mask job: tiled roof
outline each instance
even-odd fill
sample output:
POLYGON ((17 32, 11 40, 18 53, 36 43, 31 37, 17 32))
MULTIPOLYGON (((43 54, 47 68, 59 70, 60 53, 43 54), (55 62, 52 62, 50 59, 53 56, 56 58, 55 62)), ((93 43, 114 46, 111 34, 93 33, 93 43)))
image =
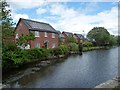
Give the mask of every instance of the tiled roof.
POLYGON ((75 35, 81 39, 84 39, 84 36, 81 34, 73 34, 75 35))
POLYGON ((44 31, 47 32, 51 32, 58 33, 50 24, 36 21, 31 20, 27 19, 23 19, 21 18, 28 28, 30 30, 35 30, 36 32, 36 30, 44 32, 44 31))
POLYGON ((73 36, 73 33, 69 32, 62 32, 64 33, 68 36, 73 36))

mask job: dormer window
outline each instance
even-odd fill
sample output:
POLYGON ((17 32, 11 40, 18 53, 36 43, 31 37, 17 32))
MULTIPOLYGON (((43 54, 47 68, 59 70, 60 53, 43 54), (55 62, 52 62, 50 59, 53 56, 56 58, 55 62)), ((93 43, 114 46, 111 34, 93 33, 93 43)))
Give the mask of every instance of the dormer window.
POLYGON ((52 38, 55 38, 55 33, 52 33, 52 38))
POLYGON ((47 32, 44 32, 44 37, 47 37, 47 32))
POLYGON ((18 38, 18 33, 17 33, 15 38, 18 39, 19 37, 18 38))
POLYGON ((35 31, 35 37, 39 37, 39 32, 37 31, 35 31))

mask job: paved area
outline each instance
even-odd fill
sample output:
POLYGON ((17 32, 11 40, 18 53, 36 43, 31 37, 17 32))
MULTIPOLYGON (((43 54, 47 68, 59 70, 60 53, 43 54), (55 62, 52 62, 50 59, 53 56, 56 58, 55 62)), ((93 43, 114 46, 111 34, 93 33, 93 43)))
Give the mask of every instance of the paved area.
POLYGON ((111 79, 113 80, 109 80, 101 84, 96 86, 95 88, 114 88, 118 86, 118 79, 116 78, 111 79))

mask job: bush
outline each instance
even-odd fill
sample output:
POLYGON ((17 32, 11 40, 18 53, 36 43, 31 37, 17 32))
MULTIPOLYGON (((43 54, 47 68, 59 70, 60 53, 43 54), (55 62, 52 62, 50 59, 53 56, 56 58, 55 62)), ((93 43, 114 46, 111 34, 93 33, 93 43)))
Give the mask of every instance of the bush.
POLYGON ((62 53, 63 54, 67 54, 69 51, 68 47, 64 45, 60 45, 59 48, 62 53))
POLYGON ((62 49, 58 47, 59 48, 54 48, 53 51, 53 55, 56 56, 62 55, 63 53, 62 49))
POLYGON ((18 48, 14 49, 13 47, 16 47, 13 45, 14 46, 10 45, 9 45, 7 46, 3 46, 5 47, 3 51, 2 58, 2 65, 3 71, 9 69, 10 69, 17 66, 22 65, 24 63, 29 61, 28 54, 26 50, 23 50, 18 48))
POLYGON ((48 50, 44 48, 39 48, 41 49, 37 48, 33 48, 35 49, 29 49, 28 51, 29 59, 40 59, 38 60, 46 59, 49 55, 49 51, 48 50))
POLYGON ((78 45, 75 43, 70 43, 69 46, 70 51, 72 51, 77 52, 78 50, 78 45))
POLYGON ((2 48, 3 52, 3 53, 7 51, 14 51, 18 50, 17 46, 15 44, 11 43, 10 43, 6 45, 4 45, 2 46, 3 50, 2 48))
POLYGON ((69 51, 68 47, 64 45, 60 45, 59 47, 52 49, 50 53, 55 56, 63 55, 68 53, 69 51))
POLYGON ((94 45, 90 42, 88 41, 84 41, 86 42, 83 42, 83 46, 88 47, 92 47, 94 45))
POLYGON ((79 51, 80 52, 84 51, 83 50, 83 45, 81 44, 78 45, 79 51))

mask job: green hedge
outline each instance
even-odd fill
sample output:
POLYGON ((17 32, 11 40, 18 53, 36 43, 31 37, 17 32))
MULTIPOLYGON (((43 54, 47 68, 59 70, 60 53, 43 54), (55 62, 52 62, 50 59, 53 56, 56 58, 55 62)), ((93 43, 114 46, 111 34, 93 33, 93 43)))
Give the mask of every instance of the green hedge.
POLYGON ((28 51, 28 55, 30 60, 37 59, 42 60, 48 58, 50 52, 46 49, 44 48, 37 48, 33 49, 26 50, 28 51))
MULTIPOLYGON (((11 45, 3 46, 2 60, 3 58, 2 62, 3 72, 5 69, 9 69, 17 66, 22 65, 28 62, 35 60, 47 60, 49 57, 54 56, 64 55, 68 54, 70 50, 69 47, 68 47, 64 45, 60 45, 59 47, 52 49, 41 48, 37 48, 26 50, 21 49, 16 47, 16 45, 10 44, 11 45)), ((73 43, 70 47, 71 47, 71 49, 75 51, 76 50, 78 50, 78 47, 76 46, 79 46, 73 43)))
POLYGON ((94 45, 92 43, 88 41, 84 41, 83 44, 83 46, 88 47, 92 47, 94 45))
POLYGON ((51 54, 55 56, 67 54, 69 51, 68 47, 64 45, 60 45, 59 47, 52 49, 51 53, 53 53, 51 54))
POLYGON ((69 46, 69 50, 74 52, 78 52, 79 51, 78 46, 76 43, 70 43, 69 46))

